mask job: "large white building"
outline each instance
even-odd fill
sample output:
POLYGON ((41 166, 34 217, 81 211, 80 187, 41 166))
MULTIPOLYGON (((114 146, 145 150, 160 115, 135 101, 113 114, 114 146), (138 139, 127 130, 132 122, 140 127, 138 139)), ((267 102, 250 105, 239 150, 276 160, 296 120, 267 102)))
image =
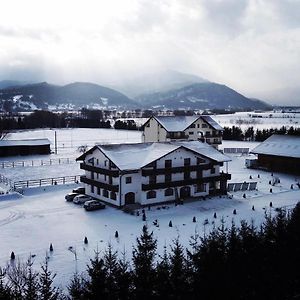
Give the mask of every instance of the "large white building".
POLYGON ((125 144, 97 145, 76 159, 82 162, 80 166, 85 172, 85 176, 81 176, 81 182, 85 183, 86 194, 116 206, 122 206, 135 203, 146 205, 194 197, 199 197, 219 193, 226 193, 227 181, 231 178, 230 174, 220 172, 220 167, 230 159, 208 144, 197 141, 191 142, 173 142, 125 144))
POLYGON ((150 117, 144 125, 143 138, 143 142, 161 142, 181 140, 202 141, 207 143, 217 148, 218 145, 222 143, 222 134, 223 128, 209 116, 200 115, 202 116, 154 116, 150 117))

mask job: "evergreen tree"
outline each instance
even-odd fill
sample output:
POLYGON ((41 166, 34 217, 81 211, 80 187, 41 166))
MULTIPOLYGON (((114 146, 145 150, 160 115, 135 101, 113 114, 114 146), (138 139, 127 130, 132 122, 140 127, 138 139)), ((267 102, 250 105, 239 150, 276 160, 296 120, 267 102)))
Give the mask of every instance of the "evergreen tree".
POLYGON ((149 233, 146 225, 144 225, 141 236, 137 240, 137 244, 133 251, 133 267, 134 265, 133 275, 135 291, 135 295, 136 299, 140 299, 146 295, 149 297, 153 297, 153 287, 155 276, 154 260, 156 253, 157 244, 157 240, 153 238, 153 232, 149 233))
POLYGON ((86 288, 84 278, 76 273, 71 280, 71 281, 67 288, 71 299, 74 300, 84 300, 85 298, 85 292, 86 288))
POLYGON ((59 299, 60 293, 58 289, 54 287, 53 286, 53 281, 56 275, 57 274, 52 274, 48 267, 48 260, 47 257, 44 263, 41 267, 41 272, 39 276, 39 284, 40 298, 43 300, 55 300, 59 299))
POLYGON ((87 270, 87 271, 89 278, 86 282, 85 291, 85 296, 84 294, 85 299, 93 300, 100 299, 105 297, 105 290, 106 274, 104 264, 104 260, 99 256, 99 252, 97 251, 95 255, 95 258, 90 260, 90 265, 88 265, 87 270))
POLYGON ((11 296, 10 288, 4 282, 4 280, 6 273, 4 269, 0 268, 0 300, 8 300, 12 299, 12 294, 11 296))
POLYGON ((39 287, 39 283, 38 278, 39 274, 38 273, 34 271, 32 267, 33 263, 31 260, 31 258, 29 258, 27 262, 27 268, 25 276, 24 295, 23 299, 28 300, 36 300, 38 297, 39 287))

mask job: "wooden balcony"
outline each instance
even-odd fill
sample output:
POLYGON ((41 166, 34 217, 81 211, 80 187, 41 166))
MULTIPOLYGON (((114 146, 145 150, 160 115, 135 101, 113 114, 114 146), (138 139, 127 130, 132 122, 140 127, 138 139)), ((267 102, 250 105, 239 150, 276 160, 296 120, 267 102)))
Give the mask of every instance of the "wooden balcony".
POLYGON ((166 168, 142 169, 142 176, 159 175, 161 175, 173 173, 180 173, 187 172, 198 171, 207 170, 213 168, 214 165, 212 164, 207 164, 203 165, 195 165, 176 167, 166 168))
POLYGON ((84 170, 97 173, 114 177, 118 177, 119 175, 119 170, 116 170, 106 169, 91 165, 92 164, 80 163, 80 168, 84 170))
POLYGON ((223 181, 230 180, 231 178, 231 174, 225 173, 221 173, 220 175, 207 177, 201 178, 189 179, 177 181, 165 182, 161 182, 150 184, 142 184, 142 190, 145 191, 159 189, 163 189, 171 187, 175 187, 189 185, 207 183, 217 181, 223 181))
POLYGON ((108 190, 110 191, 117 192, 119 191, 119 185, 112 185, 87 178, 86 176, 81 176, 80 179, 81 182, 91 185, 108 190))

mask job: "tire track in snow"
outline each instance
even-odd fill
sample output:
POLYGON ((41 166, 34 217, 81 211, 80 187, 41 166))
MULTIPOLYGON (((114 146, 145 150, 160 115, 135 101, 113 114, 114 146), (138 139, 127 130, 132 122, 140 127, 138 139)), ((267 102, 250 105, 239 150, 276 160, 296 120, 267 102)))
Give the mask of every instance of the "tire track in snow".
POLYGON ((20 211, 16 210, 14 211, 10 211, 7 217, 2 219, 0 219, 0 227, 16 221, 19 219, 23 218, 25 214, 23 211, 20 211))

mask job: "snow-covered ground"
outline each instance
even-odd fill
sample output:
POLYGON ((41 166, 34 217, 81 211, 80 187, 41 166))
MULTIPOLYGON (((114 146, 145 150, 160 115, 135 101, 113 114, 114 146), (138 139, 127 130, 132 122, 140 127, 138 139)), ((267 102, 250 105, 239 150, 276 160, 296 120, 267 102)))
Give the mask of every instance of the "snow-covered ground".
MULTIPOLYGON (((83 208, 72 203, 65 202, 64 195, 77 185, 55 186, 43 188, 28 189, 23 196, 17 194, 0 196, 0 267, 9 262, 10 252, 14 251, 18 258, 25 260, 30 255, 34 255, 34 264, 38 269, 46 254, 50 256, 50 266, 53 271, 57 272, 56 283, 64 285, 75 271, 81 272, 85 269, 86 265, 96 249, 102 251, 110 241, 115 249, 121 251, 125 249, 130 257, 136 238, 140 233, 144 223, 141 216, 135 216, 127 214, 116 208, 108 207, 103 211, 86 212, 83 208), (55 250, 51 255, 48 251, 51 242, 55 250), (83 240, 86 235, 89 241, 89 245, 84 245, 83 240), (74 255, 69 249, 76 250, 77 260, 74 255), (119 234, 118 240, 114 237, 116 229, 119 234)), ((208 232, 214 225, 219 226, 222 216, 229 227, 233 219, 237 223, 243 219, 254 222, 258 227, 264 219, 265 212, 275 213, 274 209, 278 207, 285 207, 292 208, 300 199, 300 190, 296 187, 292 191, 289 187, 299 181, 300 177, 282 174, 273 174, 280 178, 280 184, 274 187, 269 185, 269 180, 273 178, 269 172, 245 169, 244 161, 247 156, 231 155, 232 160, 228 166, 228 171, 233 174, 231 182, 258 181, 258 191, 246 191, 246 200, 242 197, 244 192, 231 193, 233 197, 213 197, 204 201, 199 199, 180 206, 171 205, 152 207, 150 211, 146 208, 147 223, 158 239, 158 250, 162 252, 164 245, 170 244, 178 235, 184 246, 188 247, 191 236, 197 233, 201 235, 208 232), (152 222, 157 219, 160 227, 154 226, 152 222), (195 215, 197 223, 191 222, 195 215), (237 209, 237 215, 233 214, 233 209, 237 209), (170 219, 174 227, 168 226, 170 219), (217 219, 212 218, 216 211, 217 219), (268 205, 272 200, 273 208, 268 205), (254 204, 255 211, 251 210, 254 204), (207 219, 209 224, 204 225, 207 219), (253 179, 248 179, 251 174, 253 179), (274 190, 270 194, 270 188, 274 190)), ((249 143, 242 142, 239 146, 243 147, 249 143)), ((68 168, 69 164, 63 167, 68 168)))
POLYGON ((296 127, 300 127, 300 113, 275 113, 271 111, 269 112, 260 113, 246 112, 239 112, 234 114, 218 115, 212 116, 221 126, 226 127, 239 126, 242 130, 246 129, 252 125, 255 129, 261 129, 279 128, 283 126, 289 127, 291 126, 296 127))

